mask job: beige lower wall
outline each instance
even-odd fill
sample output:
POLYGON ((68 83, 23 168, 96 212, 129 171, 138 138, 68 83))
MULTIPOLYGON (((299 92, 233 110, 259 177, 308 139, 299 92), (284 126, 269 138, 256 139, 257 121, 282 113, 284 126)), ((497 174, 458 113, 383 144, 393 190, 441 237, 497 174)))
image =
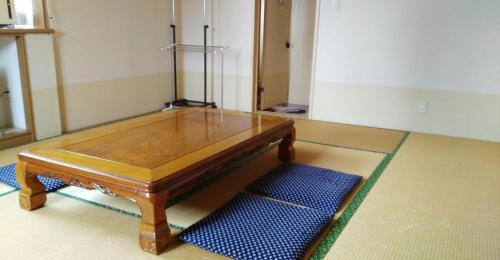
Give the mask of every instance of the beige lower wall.
POLYGON ((312 119, 351 124, 436 134, 500 142, 500 95, 495 95, 414 88, 397 88, 381 86, 363 85, 329 82, 316 82, 314 90, 314 98, 312 114, 312 119), (428 101, 428 112, 424 114, 417 113, 417 106, 420 101, 428 101))
POLYGON ((165 74, 152 75, 137 77, 117 79, 95 82, 82 83, 63 87, 65 109, 64 114, 67 131, 71 131, 141 114, 157 111, 159 111, 164 107, 164 103, 170 100, 168 85, 169 76, 165 74))
POLYGON ((36 134, 36 139, 40 140, 60 135, 62 133, 61 129, 60 112, 59 105, 57 87, 53 87, 51 88, 47 88, 35 90, 32 90, 31 94, 32 96, 32 100, 34 123, 35 130, 36 134))
MULTIPOLYGON (((241 76, 228 74, 224 74, 224 108, 230 109, 234 109, 248 112, 252 111, 253 88, 252 77, 248 76, 241 76)), ((178 74, 179 98, 186 98, 192 100, 203 100, 204 94, 203 86, 204 86, 203 72, 186 71, 178 74)), ((212 80, 212 76, 210 73, 207 77, 208 85, 208 101, 211 101, 211 86, 214 85, 214 100, 220 107, 221 99, 220 74, 214 74, 212 80)))

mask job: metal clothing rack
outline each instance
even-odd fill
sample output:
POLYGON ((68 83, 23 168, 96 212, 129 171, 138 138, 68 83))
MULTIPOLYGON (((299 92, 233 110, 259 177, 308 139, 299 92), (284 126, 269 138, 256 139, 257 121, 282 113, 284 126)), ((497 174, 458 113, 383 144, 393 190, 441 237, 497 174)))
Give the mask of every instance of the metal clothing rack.
POLYGON ((225 46, 213 46, 178 44, 173 44, 161 49, 164 51, 168 51, 169 55, 169 61, 174 61, 174 73, 173 82, 174 95, 172 95, 172 87, 170 87, 170 95, 172 98, 172 100, 166 104, 167 109, 171 109, 175 107, 196 106, 191 104, 192 103, 198 104, 198 106, 205 107, 209 106, 213 108, 217 108, 216 103, 214 100, 214 85, 211 86, 211 102, 207 101, 206 69, 204 77, 205 75, 204 97, 204 101, 195 101, 184 99, 178 99, 177 92, 177 76, 175 75, 177 71, 175 67, 176 60, 175 57, 178 52, 203 53, 205 57, 209 53, 216 55, 220 55, 220 81, 221 101, 220 108, 224 108, 223 102, 224 96, 224 54, 225 50, 229 48, 225 46))
POLYGON ((212 98, 211 102, 208 102, 207 97, 207 53, 221 54, 221 92, 223 92, 223 74, 224 52, 228 47, 216 46, 207 46, 207 31, 209 28, 207 21, 207 5, 206 0, 203 0, 203 45, 197 45, 177 44, 176 39, 176 0, 172 0, 172 21, 170 27, 172 28, 173 40, 173 44, 161 49, 169 51, 169 61, 173 61, 173 82, 174 94, 172 100, 165 104, 167 108, 192 106, 207 107, 217 108, 217 106, 213 99, 213 85, 212 88, 212 98), (177 51, 192 52, 202 52, 204 59, 204 97, 203 101, 197 101, 178 98, 177 60, 177 51))

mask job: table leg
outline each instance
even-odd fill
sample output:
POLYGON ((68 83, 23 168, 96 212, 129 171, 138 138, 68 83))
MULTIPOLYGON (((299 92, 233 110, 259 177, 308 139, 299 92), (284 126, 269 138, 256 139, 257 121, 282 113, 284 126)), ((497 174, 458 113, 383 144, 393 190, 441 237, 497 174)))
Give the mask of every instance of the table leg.
POLYGON ((294 143, 296 138, 295 136, 295 132, 296 132, 294 127, 292 127, 289 135, 285 136, 279 146, 279 159, 286 162, 293 161, 295 157, 295 150, 293 146, 293 142, 294 143))
POLYGON ((148 193, 135 198, 136 202, 140 208, 142 213, 142 217, 139 234, 139 242, 142 249, 147 252, 158 255, 165 249, 167 248, 170 241, 171 235, 167 222, 166 214, 165 212, 168 199, 168 194, 148 193))
POLYGON ((17 182, 21 185, 21 189, 19 193, 19 199, 20 207, 26 210, 32 211, 37 209, 41 207, 45 204, 46 200, 46 196, 45 187, 37 178, 37 174, 31 174, 27 172, 27 164, 24 162, 18 162, 16 166, 16 174, 17 182))

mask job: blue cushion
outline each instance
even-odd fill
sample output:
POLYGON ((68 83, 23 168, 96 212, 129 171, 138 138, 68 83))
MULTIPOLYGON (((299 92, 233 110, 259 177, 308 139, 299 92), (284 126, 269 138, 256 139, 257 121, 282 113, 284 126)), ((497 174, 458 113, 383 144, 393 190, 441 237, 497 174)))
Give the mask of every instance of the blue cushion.
MULTIPOLYGON (((16 166, 15 164, 11 164, 3 167, 0 167, 0 182, 2 182, 6 184, 19 189, 20 187, 16 180, 16 175, 15 170, 16 166)), ((38 176, 38 180, 45 186, 47 192, 51 192, 60 189, 60 188, 65 186, 66 185, 62 182, 58 180, 47 178, 42 176, 38 176)))
POLYGON ((323 211, 330 215, 334 215, 344 199, 361 179, 360 176, 343 173, 327 169, 291 163, 285 163, 259 179, 248 187, 249 190, 267 197, 323 211))
POLYGON ((180 234, 179 239, 195 246, 236 259, 298 259, 304 256, 309 247, 318 237, 331 220, 330 216, 320 211, 296 206, 245 193, 240 193, 228 203, 180 234))

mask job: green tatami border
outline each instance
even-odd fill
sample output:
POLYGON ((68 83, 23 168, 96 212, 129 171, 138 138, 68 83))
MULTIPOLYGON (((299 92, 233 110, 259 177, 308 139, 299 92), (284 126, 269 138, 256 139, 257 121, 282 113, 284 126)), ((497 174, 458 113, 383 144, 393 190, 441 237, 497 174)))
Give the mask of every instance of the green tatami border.
POLYGON ((310 259, 317 260, 324 259, 354 214, 384 171, 399 150, 410 134, 411 133, 407 131, 396 148, 391 154, 387 154, 375 169, 360 190, 349 204, 341 216, 334 224, 311 255, 310 259))
MULTIPOLYGON (((260 157, 275 148, 279 145, 279 141, 278 141, 250 155, 231 164, 227 167, 223 169, 220 173, 204 182, 197 185, 191 189, 168 202, 167 208, 168 208, 184 200, 192 195, 216 182, 222 178, 233 172, 237 169, 241 167, 245 164, 260 157)), ((54 193, 70 199, 72 199, 95 206, 97 206, 106 209, 129 216, 140 218, 141 215, 100 203, 92 201, 75 196, 59 191, 55 191, 54 193)), ((185 230, 186 228, 169 223, 170 227, 181 230, 185 230)))
MULTIPOLYGON (((88 204, 99 207, 119 213, 137 218, 141 218, 141 215, 135 213, 120 209, 107 205, 100 203, 88 200, 82 198, 67 194, 62 192, 56 191, 54 193, 64 197, 76 200, 88 204)), ((177 229, 182 231, 186 229, 186 228, 179 226, 174 224, 168 223, 169 227, 177 229)))
POLYGON ((13 193, 17 191, 18 191, 18 189, 15 189, 8 191, 0 194, 0 197, 13 193))
MULTIPOLYGON (((360 148, 350 147, 297 139, 296 141, 340 148, 380 154, 384 154, 384 157, 363 185, 359 191, 348 205, 343 213, 335 223, 327 230, 325 235, 321 238, 318 246, 316 247, 311 255, 310 259, 324 259, 346 226, 375 184, 411 133, 406 131, 396 147, 391 153, 376 151, 360 148)), ((260 157, 270 151, 274 149, 279 145, 279 141, 265 147, 260 150, 230 164, 221 171, 219 173, 169 201, 167 208, 183 201, 194 194, 200 191, 239 169, 244 165, 260 157)), ((56 190, 54 193, 70 199, 73 199, 91 205, 99 207, 132 217, 141 218, 140 214, 117 208, 104 204, 68 194, 56 190)), ((169 227, 179 230, 185 230, 186 228, 168 223, 169 227)), ((0 197, 18 191, 15 188, 14 190, 1 194, 0 197)))
POLYGON ((296 141, 301 142, 315 144, 321 145, 334 147, 348 149, 366 152, 369 152, 383 154, 387 155, 390 153, 385 152, 372 150, 368 149, 353 147, 344 146, 326 143, 312 141, 301 139, 296 139, 296 141))

